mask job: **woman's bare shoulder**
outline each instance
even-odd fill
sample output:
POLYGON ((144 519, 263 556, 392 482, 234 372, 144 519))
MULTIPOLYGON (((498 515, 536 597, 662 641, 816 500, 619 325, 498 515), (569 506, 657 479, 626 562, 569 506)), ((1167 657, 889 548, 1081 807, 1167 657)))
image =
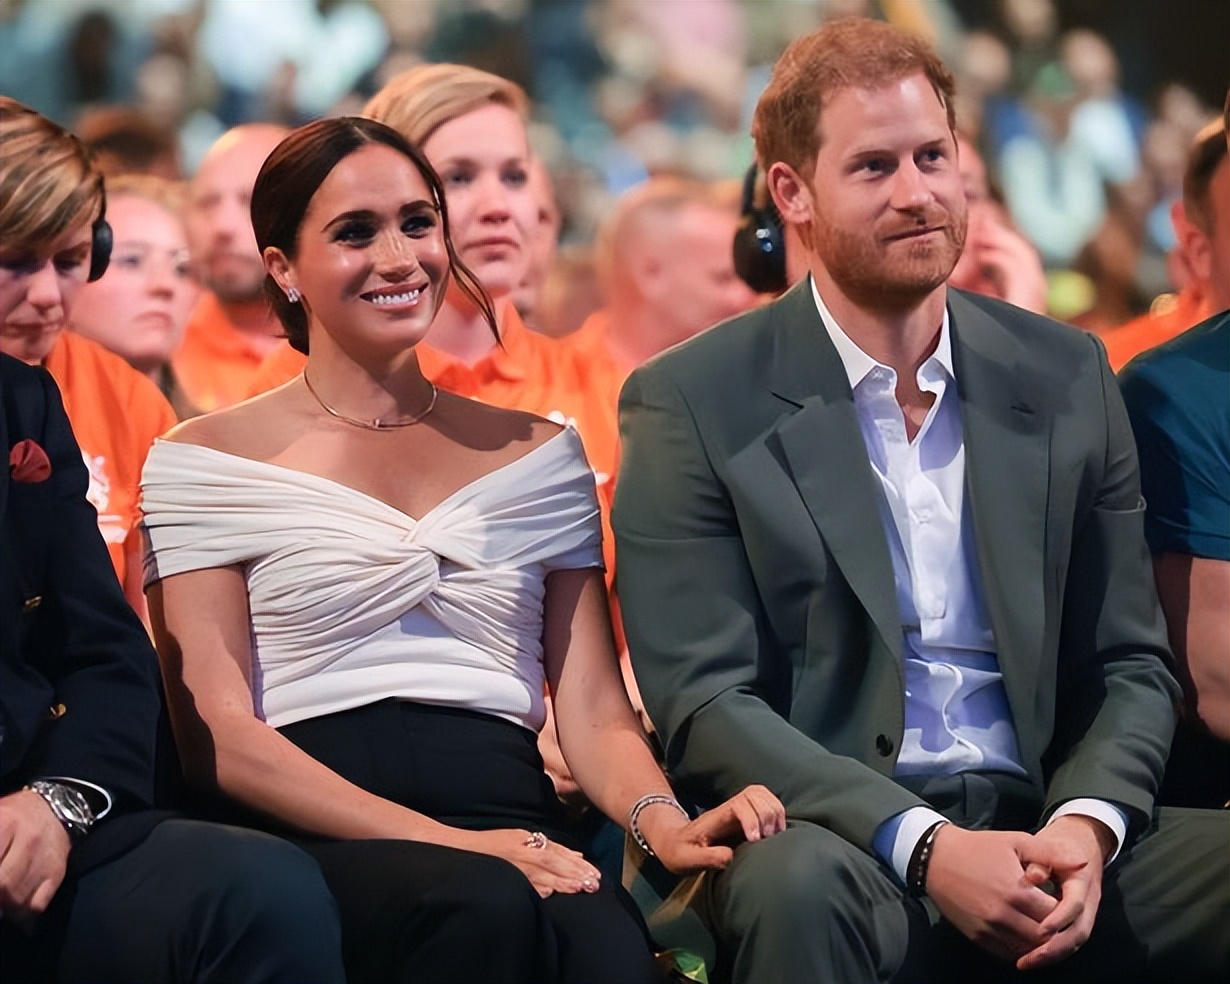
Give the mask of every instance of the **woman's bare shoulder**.
POLYGON ((532 450, 561 433, 565 429, 562 425, 527 411, 500 408, 471 399, 441 393, 441 399, 446 401, 448 415, 454 426, 467 443, 478 443, 503 448, 520 445, 522 451, 532 450))
POLYGON ((163 438, 169 441, 200 446, 227 453, 262 460, 268 457, 270 447, 279 445, 280 422, 288 421, 289 395, 282 393, 287 387, 280 387, 230 407, 186 420, 170 430, 163 438))

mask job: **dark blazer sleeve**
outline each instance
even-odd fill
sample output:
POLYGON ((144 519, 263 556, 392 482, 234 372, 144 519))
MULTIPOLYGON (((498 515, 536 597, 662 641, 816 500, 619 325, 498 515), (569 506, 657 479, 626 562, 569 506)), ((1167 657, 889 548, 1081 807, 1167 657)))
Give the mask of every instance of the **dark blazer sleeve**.
POLYGON ((50 457, 52 473, 43 483, 6 481, 2 525, 4 555, 0 583, 4 626, 0 633, 4 684, 0 697, 4 728, 0 749, 4 793, 38 776, 67 776, 95 783, 113 794, 116 813, 148 805, 152 800, 155 729, 159 708, 156 658, 144 628, 124 598, 97 526, 96 512, 87 500, 88 474, 54 382, 45 371, 25 366, 5 357, 1 379, 5 414, 6 450, 25 438, 36 441, 50 457))
POLYGON ((1085 420, 1072 426, 1090 428, 1097 451, 1086 473, 1089 478, 1076 494, 1088 503, 1078 509, 1066 579, 1057 663, 1054 739, 1048 752, 1048 809, 1075 797, 1095 796, 1116 802, 1128 811, 1136 834, 1146 825, 1164 769, 1175 724, 1180 691, 1168 667, 1172 664, 1165 626, 1156 595, 1144 532, 1145 502, 1141 496, 1137 455, 1126 410, 1099 341, 1086 335, 1093 350, 1101 406, 1090 406, 1085 420))
POLYGON ((664 740, 668 769, 688 793, 709 805, 752 783, 764 783, 784 801, 789 817, 821 823, 870 853, 873 833, 883 820, 922 801, 884 775, 848 755, 833 754, 790 721, 795 666, 773 645, 735 509, 715 469, 685 397, 660 362, 635 371, 621 395, 622 460, 613 517, 618 553, 616 576, 630 652, 646 708, 664 740))

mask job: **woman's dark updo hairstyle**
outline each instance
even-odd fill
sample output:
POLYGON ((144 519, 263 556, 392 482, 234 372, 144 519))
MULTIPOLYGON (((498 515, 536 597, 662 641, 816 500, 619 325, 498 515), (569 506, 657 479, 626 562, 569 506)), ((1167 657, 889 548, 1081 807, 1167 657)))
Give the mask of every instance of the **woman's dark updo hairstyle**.
MULTIPOLYGON (((421 151, 393 129, 381 123, 361 117, 342 117, 318 120, 294 130, 273 150, 260 170, 253 189, 250 211, 256 239, 262 254, 267 247, 277 247, 292 261, 296 256, 300 229, 312 197, 339 162, 366 145, 380 143, 400 152, 414 164, 429 187, 433 204, 439 213, 450 270, 461 290, 482 312, 494 335, 499 339, 493 302, 486 290, 457 256, 450 235, 444 191, 440 179, 421 151)), ((302 303, 291 303, 271 275, 267 274, 264 285, 266 296, 285 329, 290 346, 303 353, 308 353, 308 318, 302 303)))

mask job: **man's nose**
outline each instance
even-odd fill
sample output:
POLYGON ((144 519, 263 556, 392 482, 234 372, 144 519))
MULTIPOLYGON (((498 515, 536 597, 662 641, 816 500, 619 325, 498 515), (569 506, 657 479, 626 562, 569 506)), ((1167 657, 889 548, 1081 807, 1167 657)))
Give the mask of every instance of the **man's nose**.
POLYGON ((914 162, 910 160, 902 164, 893 176, 892 197, 891 201, 894 208, 907 211, 924 207, 934 198, 927 178, 914 162))

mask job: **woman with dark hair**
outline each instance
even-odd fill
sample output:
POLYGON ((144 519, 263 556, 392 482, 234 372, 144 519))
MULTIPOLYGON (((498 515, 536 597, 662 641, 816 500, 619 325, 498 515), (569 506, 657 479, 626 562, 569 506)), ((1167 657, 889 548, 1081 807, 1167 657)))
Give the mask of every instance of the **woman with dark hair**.
POLYGON ((755 786, 692 821, 671 795, 627 701, 614 657, 601 568, 601 539, 594 482, 575 432, 524 412, 501 410, 439 390, 423 376, 415 352, 453 282, 496 329, 490 300, 453 250, 441 182, 420 152, 383 123, 352 118, 318 121, 294 132, 269 156, 253 190, 252 213, 271 298, 293 344, 308 353, 304 373, 279 388, 222 412, 186 422, 151 452, 144 483, 151 606, 173 720, 189 779, 296 835, 319 862, 339 901, 350 979, 425 981, 648 981, 656 976, 643 929, 629 898, 568 844, 560 808, 536 747, 545 679, 554 697, 563 751, 587 795, 675 872, 724 867, 732 853, 718 842, 763 838, 784 828, 783 810, 771 792, 755 786))

